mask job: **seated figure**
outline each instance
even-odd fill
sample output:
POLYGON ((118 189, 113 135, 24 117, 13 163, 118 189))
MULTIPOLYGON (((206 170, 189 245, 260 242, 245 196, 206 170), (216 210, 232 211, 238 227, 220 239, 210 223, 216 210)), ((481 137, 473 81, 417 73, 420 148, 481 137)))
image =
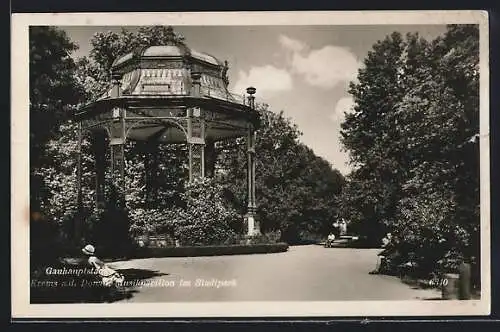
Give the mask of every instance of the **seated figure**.
POLYGON ((88 244, 81 251, 88 256, 88 263, 93 267, 94 267, 102 279, 103 286, 110 287, 114 285, 118 287, 122 285, 125 279, 123 275, 108 266, 98 258, 95 254, 95 246, 88 244))

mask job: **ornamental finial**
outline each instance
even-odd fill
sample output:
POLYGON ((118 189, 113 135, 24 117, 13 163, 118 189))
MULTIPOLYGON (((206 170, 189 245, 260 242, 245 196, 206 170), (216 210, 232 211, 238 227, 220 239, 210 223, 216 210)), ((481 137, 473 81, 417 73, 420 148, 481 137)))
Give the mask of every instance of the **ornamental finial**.
POLYGON ((224 64, 221 68, 221 76, 223 80, 226 85, 229 85, 229 80, 228 73, 229 67, 227 59, 226 61, 225 59, 224 64))

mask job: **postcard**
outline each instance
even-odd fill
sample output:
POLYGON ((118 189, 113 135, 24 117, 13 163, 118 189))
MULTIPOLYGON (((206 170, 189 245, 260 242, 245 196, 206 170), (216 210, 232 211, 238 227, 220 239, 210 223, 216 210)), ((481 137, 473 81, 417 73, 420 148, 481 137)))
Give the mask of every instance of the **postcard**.
POLYGON ((478 11, 320 11, 314 12, 60 13, 12 14, 12 97, 11 119, 12 177, 11 182, 12 318, 121 318, 454 316, 490 314, 489 44, 487 12, 478 11))

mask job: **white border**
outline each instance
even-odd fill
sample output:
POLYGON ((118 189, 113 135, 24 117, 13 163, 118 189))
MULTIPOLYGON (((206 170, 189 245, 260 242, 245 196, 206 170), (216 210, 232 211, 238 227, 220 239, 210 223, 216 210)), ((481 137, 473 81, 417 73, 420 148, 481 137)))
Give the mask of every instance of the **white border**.
POLYGON ((404 11, 326 12, 264 12, 190 13, 92 13, 12 14, 12 75, 11 143, 12 151, 11 205, 12 281, 12 317, 17 318, 98 318, 219 317, 255 317, 386 316, 418 316, 490 315, 490 211, 489 128, 489 63, 488 14, 484 11, 404 11), (29 101, 29 77, 28 26, 33 25, 50 25, 54 26, 71 25, 164 25, 166 21, 170 25, 355 25, 407 24, 480 24, 480 132, 481 164, 481 275, 483 293, 481 300, 465 301, 354 301, 332 302, 241 302, 122 304, 29 304, 29 101))

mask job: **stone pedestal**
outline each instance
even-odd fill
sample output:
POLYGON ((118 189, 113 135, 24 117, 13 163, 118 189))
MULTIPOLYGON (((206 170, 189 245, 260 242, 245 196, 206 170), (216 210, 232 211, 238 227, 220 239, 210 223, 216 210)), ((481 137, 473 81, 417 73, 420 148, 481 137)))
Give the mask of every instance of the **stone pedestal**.
POLYGON ((460 275, 456 274, 448 273, 450 274, 446 274, 442 284, 442 299, 447 300, 458 300, 459 298, 459 283, 458 285, 459 276, 460 275))
POLYGON ((251 212, 253 213, 248 213, 244 216, 244 220, 247 230, 247 236, 256 236, 261 234, 260 230, 260 226, 258 221, 255 215, 255 213, 251 212))
POLYGON ((462 263, 459 267, 458 293, 458 296, 460 300, 467 300, 471 299, 471 265, 468 263, 462 263))

